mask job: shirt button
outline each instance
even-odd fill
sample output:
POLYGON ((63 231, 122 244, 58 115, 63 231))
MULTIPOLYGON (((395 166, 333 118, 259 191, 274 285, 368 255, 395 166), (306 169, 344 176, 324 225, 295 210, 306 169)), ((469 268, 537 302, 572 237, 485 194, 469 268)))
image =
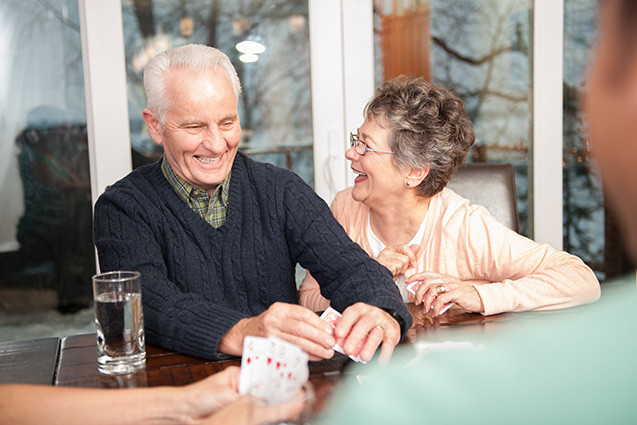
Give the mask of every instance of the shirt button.
POLYGON ((201 193, 197 190, 195 190, 194 193, 195 196, 199 196, 200 194, 201 193))

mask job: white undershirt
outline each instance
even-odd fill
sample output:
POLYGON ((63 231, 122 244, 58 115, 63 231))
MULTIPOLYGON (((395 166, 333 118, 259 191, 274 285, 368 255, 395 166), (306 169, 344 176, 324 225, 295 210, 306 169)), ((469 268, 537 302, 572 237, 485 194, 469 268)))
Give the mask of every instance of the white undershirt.
MULTIPOLYGON (((372 230, 370 218, 368 216, 368 237, 374 258, 377 258, 381 251, 386 248, 385 244, 376 236, 372 230)), ((403 300, 405 303, 409 302, 409 293, 406 288, 405 281, 405 276, 402 274, 395 279, 396 286, 397 285, 403 300)), ((416 244, 421 245, 424 236, 426 219, 428 214, 428 210, 423 219, 417 232, 408 245, 416 244)))

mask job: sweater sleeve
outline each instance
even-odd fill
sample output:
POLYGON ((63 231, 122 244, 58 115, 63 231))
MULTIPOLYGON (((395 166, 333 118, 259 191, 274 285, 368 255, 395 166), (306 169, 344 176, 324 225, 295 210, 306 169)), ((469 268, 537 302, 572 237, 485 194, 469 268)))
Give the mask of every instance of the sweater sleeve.
MULTIPOLYGON (((98 199, 95 208, 94 240, 98 251, 101 271, 118 270, 135 270, 140 272, 142 281, 145 329, 147 340, 153 344, 194 356, 216 360, 222 357, 216 351, 220 338, 240 320, 246 316, 240 312, 221 305, 205 301, 200 294, 193 293, 171 281, 164 254, 162 236, 156 227, 162 219, 153 213, 153 208, 139 201, 143 196, 131 189, 109 190, 98 199)), ((168 249, 179 250, 183 248, 176 244, 168 249)), ((169 226, 164 222, 164 231, 170 231, 169 226)), ((179 267, 189 267, 189 264, 178 264, 179 267)))
MULTIPOLYGON (((330 301, 323 296, 322 296, 318 282, 313 278, 310 272, 307 272, 298 290, 299 303, 303 306, 317 312, 323 311, 330 305, 330 301)), ((343 220, 347 220, 347 216, 339 213, 344 207, 344 195, 342 191, 338 193, 330 206, 330 209, 333 215, 346 230, 347 226, 343 220)))
POLYGON ((298 178, 292 177, 286 188, 284 198, 286 209, 286 230, 293 255, 303 267, 309 270, 320 286, 322 295, 331 301, 331 306, 342 312, 349 306, 358 302, 363 302, 380 308, 389 309, 397 312, 404 322, 403 337, 411 325, 412 317, 405 306, 389 271, 372 258, 357 244, 353 242, 339 223, 333 216, 326 203, 308 186, 298 178))

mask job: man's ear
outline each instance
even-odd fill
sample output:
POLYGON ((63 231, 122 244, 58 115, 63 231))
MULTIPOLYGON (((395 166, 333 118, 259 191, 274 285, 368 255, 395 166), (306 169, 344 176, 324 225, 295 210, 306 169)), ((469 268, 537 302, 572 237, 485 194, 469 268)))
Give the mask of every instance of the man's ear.
POLYGON ((422 168, 410 168, 406 176, 408 180, 412 182, 412 186, 415 187, 417 186, 428 176, 430 169, 427 165, 422 168))
POLYGON ((164 134, 163 127, 157 117, 152 111, 148 109, 144 109, 142 113, 143 114, 143 118, 149 130, 151 137, 157 144, 161 145, 163 142, 163 136, 164 134))

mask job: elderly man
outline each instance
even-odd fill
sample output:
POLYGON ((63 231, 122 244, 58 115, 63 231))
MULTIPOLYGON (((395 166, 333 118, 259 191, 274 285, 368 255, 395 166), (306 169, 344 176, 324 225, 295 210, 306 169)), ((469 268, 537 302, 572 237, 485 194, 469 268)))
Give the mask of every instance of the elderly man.
POLYGON ((186 45, 159 54, 145 67, 144 82, 148 104, 142 114, 154 141, 164 147, 164 157, 156 163, 138 169, 106 190, 95 205, 94 234, 101 270, 136 270, 141 272, 147 341, 172 350, 211 359, 241 354, 244 336, 275 336, 298 345, 314 360, 331 358, 336 339, 345 338, 343 348, 348 355, 359 354, 367 362, 381 346, 379 361, 386 361, 411 324, 411 316, 403 304, 389 271, 373 260, 347 236, 326 205, 299 177, 289 171, 253 161, 238 151, 241 133, 237 103, 241 88, 237 75, 227 56, 216 49, 200 45, 186 45), (343 315, 334 332, 314 313, 297 304, 295 269, 297 262, 310 271, 321 284, 321 291, 343 315))

